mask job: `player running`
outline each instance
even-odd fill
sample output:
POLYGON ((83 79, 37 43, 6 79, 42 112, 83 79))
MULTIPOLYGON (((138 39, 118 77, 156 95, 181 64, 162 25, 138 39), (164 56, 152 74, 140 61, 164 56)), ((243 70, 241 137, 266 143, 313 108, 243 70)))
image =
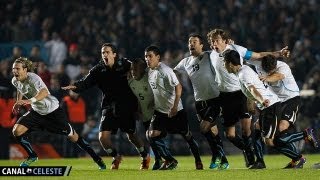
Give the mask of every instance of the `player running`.
POLYGON ((82 149, 88 153, 98 165, 100 170, 107 169, 103 161, 94 151, 86 141, 80 136, 77 133, 74 129, 68 122, 67 118, 63 110, 59 106, 59 102, 55 97, 51 95, 47 87, 42 80, 37 74, 30 72, 32 69, 32 62, 26 58, 20 57, 14 61, 12 68, 12 72, 14 76, 12 79, 12 83, 17 89, 17 100, 13 108, 13 113, 18 113, 20 107, 26 105, 31 105, 32 109, 19 118, 13 128, 13 134, 16 139, 28 154, 28 158, 19 165, 25 167, 32 165, 31 164, 39 159, 31 145, 25 138, 26 133, 34 131, 41 131, 46 130, 52 133, 67 136, 69 140, 78 145, 82 149), (23 99, 24 96, 27 99, 23 99))

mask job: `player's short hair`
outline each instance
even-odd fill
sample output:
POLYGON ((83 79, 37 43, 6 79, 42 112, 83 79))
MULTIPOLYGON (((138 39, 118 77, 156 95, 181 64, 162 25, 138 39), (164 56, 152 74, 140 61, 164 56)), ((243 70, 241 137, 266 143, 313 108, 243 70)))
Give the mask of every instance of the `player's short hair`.
POLYGON ((135 65, 140 66, 145 69, 146 67, 147 69, 147 65, 145 61, 141 58, 136 58, 132 60, 132 66, 135 65))
POLYGON ((34 67, 32 63, 32 61, 25 57, 21 57, 17 58, 14 62, 15 63, 21 63, 23 68, 27 68, 28 73, 29 72, 33 72, 34 71, 34 67))
POLYGON ((227 64, 230 63, 232 63, 234 65, 241 65, 241 61, 240 56, 238 52, 234 50, 226 50, 223 54, 224 60, 227 64))
POLYGON ((200 43, 201 44, 205 43, 203 41, 203 37, 199 34, 195 33, 191 33, 189 36, 189 39, 192 37, 198 38, 200 43))
POLYGON ((160 55, 161 56, 160 48, 159 47, 154 45, 152 45, 148 46, 146 49, 145 47, 145 52, 149 52, 150 51, 154 52, 155 55, 160 55))
POLYGON ((266 55, 268 56, 264 56, 261 60, 261 65, 263 70, 269 73, 271 71, 275 69, 277 65, 277 60, 274 56, 270 55, 266 55))
POLYGON ((211 38, 216 38, 219 34, 223 40, 228 40, 230 37, 228 33, 222 29, 214 29, 210 31, 207 35, 207 39, 210 44, 210 38, 213 39, 211 38))

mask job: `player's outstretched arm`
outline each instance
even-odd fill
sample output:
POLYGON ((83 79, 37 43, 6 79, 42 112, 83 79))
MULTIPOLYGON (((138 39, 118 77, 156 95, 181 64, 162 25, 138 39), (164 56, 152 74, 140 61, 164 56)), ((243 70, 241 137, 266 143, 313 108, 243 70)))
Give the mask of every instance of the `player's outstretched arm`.
POLYGON ((285 46, 285 47, 278 51, 268 52, 252 52, 252 54, 251 59, 254 60, 258 60, 268 55, 271 55, 277 58, 279 57, 283 57, 288 58, 290 55, 290 49, 289 51, 288 46, 285 46))
POLYGON ((77 89, 77 87, 73 85, 69 85, 67 86, 61 87, 61 89, 66 90, 73 90, 77 89))

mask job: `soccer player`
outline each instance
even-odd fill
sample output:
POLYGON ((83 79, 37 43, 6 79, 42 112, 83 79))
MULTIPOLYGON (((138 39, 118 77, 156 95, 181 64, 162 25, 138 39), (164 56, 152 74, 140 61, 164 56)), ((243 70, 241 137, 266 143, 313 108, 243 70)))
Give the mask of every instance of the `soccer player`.
MULTIPOLYGON (((297 138, 302 139, 306 133, 311 136, 307 136, 312 143, 312 145, 316 148, 319 146, 314 135, 313 130, 314 129, 308 128, 303 132, 295 133, 295 129, 294 124, 298 115, 298 112, 300 104, 300 99, 299 88, 292 74, 289 66, 285 62, 277 60, 274 56, 269 55, 262 58, 261 61, 248 61, 255 66, 257 71, 260 74, 259 79, 265 83, 277 94, 281 101, 281 114, 279 118, 278 133, 272 143, 269 139, 266 143, 273 145, 273 143, 279 144, 289 142, 291 142, 293 148, 295 148, 295 144, 291 141, 297 138)), ((296 159, 292 159, 292 161, 284 168, 295 168, 297 163, 296 159)), ((294 154, 289 157, 295 157, 298 156, 294 154)))
MULTIPOLYGON (((146 133, 149 128, 150 124, 154 111, 154 99, 151 87, 150 86, 148 80, 148 74, 147 69, 146 71, 147 66, 145 61, 141 59, 137 59, 137 60, 132 61, 130 78, 129 78, 128 82, 131 89, 137 98, 139 103, 141 117, 142 119, 144 128, 146 133)), ((155 144, 151 143, 151 147, 153 151, 155 157, 155 161, 153 165, 152 170, 158 170, 161 166, 163 162, 160 154, 157 149, 154 145, 155 144)), ((164 153, 168 156, 172 156, 169 151, 168 149, 164 149, 164 153)), ((162 139, 158 139, 158 143, 164 144, 165 143, 162 139)))
MULTIPOLYGON (((154 96, 155 105, 155 109, 154 113, 148 132, 148 136, 151 143, 155 143, 159 151, 166 148, 166 145, 158 143, 158 140, 166 136, 166 133, 174 133, 181 134, 187 142, 192 153, 195 159, 196 169, 203 169, 203 167, 199 152, 199 148, 198 145, 194 139, 188 125, 186 114, 183 109, 182 104, 180 97, 181 97, 182 87, 172 69, 163 63, 160 62, 161 57, 160 53, 160 49, 156 46, 151 45, 145 49, 145 59, 149 68, 148 77, 149 83, 152 89, 154 96)), ((176 159, 172 158, 164 157, 165 161, 160 169, 175 169, 178 163, 176 159)))
MULTIPOLYGON (((251 166, 255 163, 255 159, 253 150, 253 143, 251 129, 251 117, 248 111, 247 103, 247 99, 241 90, 238 77, 233 74, 229 74, 225 68, 222 55, 225 50, 232 49, 238 51, 241 57, 241 64, 244 59, 255 59, 263 57, 269 54, 273 54, 277 56, 283 55, 287 55, 288 50, 285 48, 280 51, 272 52, 261 52, 259 53, 247 50, 246 48, 233 44, 228 43, 229 37, 225 31, 221 29, 214 29, 207 34, 208 39, 210 46, 213 50, 210 55, 211 61, 214 68, 216 72, 216 79, 220 92, 220 99, 222 110, 224 122, 223 124, 226 129, 226 136, 233 144, 244 152, 247 167, 251 166), (241 125, 242 129, 242 138, 236 134, 235 128, 235 124, 240 120, 241 125)), ((258 155, 257 160, 260 164, 264 164, 262 153, 254 153, 258 155)), ((260 168, 266 168, 264 166, 260 168)))
POLYGON ((310 142, 317 146, 316 139, 313 133, 313 130, 309 129, 301 132, 294 133, 279 131, 279 120, 277 119, 282 119, 280 114, 281 112, 281 101, 277 95, 267 86, 260 80, 258 74, 252 69, 246 65, 241 65, 241 61, 240 56, 238 52, 234 50, 227 50, 224 55, 225 67, 229 73, 232 73, 239 77, 239 80, 241 87, 242 92, 249 98, 255 101, 258 107, 261 111, 259 120, 263 131, 263 134, 266 139, 266 144, 273 146, 281 153, 285 155, 293 160, 292 164, 289 162, 290 168, 302 168, 306 160, 298 151, 292 143, 300 140, 305 139, 310 142))
POLYGON ((196 109, 200 124, 200 131, 206 138, 210 147, 212 153, 212 157, 209 169, 228 169, 229 165, 224 152, 223 148, 223 144, 219 135, 216 123, 216 120, 220 113, 219 94, 218 86, 215 80, 215 71, 212 66, 210 60, 210 52, 203 52, 203 39, 198 33, 189 35, 188 45, 190 56, 181 60, 174 70, 186 72, 190 79, 193 87, 195 100, 196 109))
POLYGON ((13 113, 18 113, 21 106, 27 105, 31 105, 32 109, 21 117, 17 121, 13 128, 13 134, 16 139, 28 154, 28 158, 19 165, 25 167, 38 160, 38 157, 31 145, 24 137, 26 133, 39 130, 46 130, 52 133, 59 134, 67 136, 69 140, 77 144, 81 148, 89 154, 98 165, 100 169, 107 169, 102 159, 97 155, 86 141, 80 136, 77 133, 72 126, 68 123, 67 118, 63 110, 59 106, 59 102, 55 97, 51 95, 47 87, 42 80, 37 74, 30 72, 32 69, 32 62, 26 58, 20 57, 14 61, 12 68, 12 72, 14 76, 12 79, 12 83, 17 89, 17 100, 13 108, 13 113), (24 96, 27 99, 23 99, 24 96))
POLYGON ((126 58, 118 58, 117 48, 112 43, 104 43, 101 48, 101 53, 102 61, 91 69, 87 75, 87 76, 71 85, 62 88, 65 90, 72 90, 78 93, 92 87, 96 86, 103 92, 103 97, 101 105, 102 111, 102 115, 100 125, 99 140, 102 146, 109 156, 113 157, 111 169, 118 169, 121 161, 122 157, 114 147, 112 146, 111 135, 116 134, 118 129, 126 133, 129 140, 136 148, 140 154, 142 159, 140 169, 148 169, 149 167, 150 157, 147 150, 144 146, 143 142, 136 134, 135 114, 137 105, 137 100, 129 86, 127 76, 130 70, 131 63, 126 58))

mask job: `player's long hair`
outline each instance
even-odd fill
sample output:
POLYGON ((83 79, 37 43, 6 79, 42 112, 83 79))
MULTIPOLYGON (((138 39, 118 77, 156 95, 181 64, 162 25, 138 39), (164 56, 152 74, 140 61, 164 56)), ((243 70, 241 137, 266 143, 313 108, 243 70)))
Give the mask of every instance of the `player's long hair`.
POLYGON ((118 50, 116 46, 114 44, 110 43, 104 43, 101 48, 106 47, 110 47, 113 53, 116 53, 115 61, 117 61, 119 57, 118 54, 118 50))
POLYGON ((215 29, 211 30, 208 34, 207 32, 207 39, 210 45, 211 38, 213 39, 218 37, 220 34, 220 37, 224 40, 228 40, 230 37, 229 33, 226 31, 222 29, 215 29))
POLYGON ((14 62, 15 63, 21 63, 23 66, 23 68, 27 68, 28 73, 29 72, 33 72, 34 71, 34 67, 32 61, 25 57, 21 57, 17 58, 14 62))

